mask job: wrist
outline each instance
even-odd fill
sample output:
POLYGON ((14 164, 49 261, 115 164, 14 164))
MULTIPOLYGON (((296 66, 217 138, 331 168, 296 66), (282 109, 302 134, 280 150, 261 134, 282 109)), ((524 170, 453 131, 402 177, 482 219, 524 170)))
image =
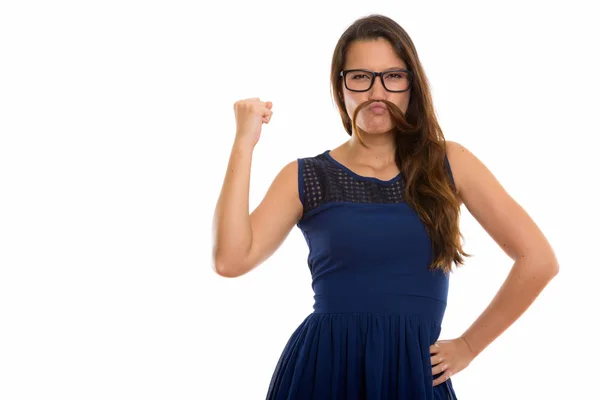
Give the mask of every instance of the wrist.
POLYGON ((473 358, 477 357, 479 353, 476 352, 471 345, 467 339, 462 335, 458 338, 460 339, 464 342, 472 355, 473 358))
POLYGON ((238 153, 246 154, 247 155, 251 155, 253 152, 255 146, 248 142, 237 139, 233 143, 232 147, 232 151, 238 153))

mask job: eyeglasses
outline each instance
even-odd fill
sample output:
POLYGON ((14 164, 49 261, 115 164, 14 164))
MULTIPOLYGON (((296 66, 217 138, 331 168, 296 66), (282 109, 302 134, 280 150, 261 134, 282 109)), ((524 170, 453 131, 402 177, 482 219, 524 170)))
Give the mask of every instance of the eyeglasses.
POLYGON ((364 92, 370 90, 377 76, 380 77, 384 88, 390 92, 403 92, 409 89, 411 86, 413 75, 412 71, 405 69, 399 69, 382 72, 374 72, 369 70, 359 69, 354 69, 350 70, 341 71, 339 75, 343 77, 345 86, 349 91, 358 92, 364 92))

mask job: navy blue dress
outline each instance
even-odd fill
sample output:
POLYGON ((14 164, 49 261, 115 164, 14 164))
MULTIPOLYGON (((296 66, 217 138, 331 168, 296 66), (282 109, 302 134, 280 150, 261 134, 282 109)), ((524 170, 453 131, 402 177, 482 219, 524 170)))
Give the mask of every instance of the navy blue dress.
MULTIPOLYGON (((372 400, 391 399, 413 400, 456 399, 451 380, 434 387, 432 372, 430 347, 439 337, 448 294, 449 277, 441 271, 432 272, 428 267, 432 259, 431 243, 424 225, 415 211, 403 201, 404 182, 401 174, 388 181, 358 175, 331 157, 328 150, 318 156, 298 159, 299 194, 304 208, 303 216, 297 225, 304 235, 309 248, 308 265, 311 272, 314 295, 314 309, 291 335, 275 368, 267 393, 267 400, 318 399, 372 400)), ((447 158, 445 164, 452 183, 452 176, 447 158)))

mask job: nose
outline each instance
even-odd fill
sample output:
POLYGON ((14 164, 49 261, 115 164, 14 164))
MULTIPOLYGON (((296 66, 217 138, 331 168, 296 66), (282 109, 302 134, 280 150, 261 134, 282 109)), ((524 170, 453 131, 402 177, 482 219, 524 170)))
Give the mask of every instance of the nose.
POLYGON ((383 77, 381 75, 377 76, 376 76, 370 91, 371 94, 371 98, 385 98, 386 92, 387 92, 383 85, 383 80, 382 82, 383 77))

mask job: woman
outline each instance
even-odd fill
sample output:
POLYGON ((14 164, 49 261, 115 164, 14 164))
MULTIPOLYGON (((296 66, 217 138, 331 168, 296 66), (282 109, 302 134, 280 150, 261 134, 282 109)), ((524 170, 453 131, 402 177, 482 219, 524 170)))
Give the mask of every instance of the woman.
POLYGON ((290 338, 275 369, 268 392, 267 399, 456 399, 450 377, 462 370, 525 311, 558 271, 558 263, 548 242, 527 213, 509 195, 490 172, 469 150, 455 142, 445 141, 434 112, 426 77, 410 37, 396 22, 384 16, 374 15, 355 21, 342 35, 333 54, 331 77, 333 93, 349 140, 332 150, 288 163, 277 175, 260 205, 248 216, 249 181, 252 152, 259 138, 262 124, 271 121, 273 103, 254 98, 235 103, 237 131, 225 180, 215 213, 214 264, 218 274, 229 277, 242 276, 266 260, 279 247, 295 224, 303 231, 310 249, 309 262, 315 295, 314 311, 303 321, 290 338), (504 285, 484 313, 459 338, 438 341, 448 293, 448 278, 453 266, 464 263, 458 219, 462 203, 515 263, 504 285))

